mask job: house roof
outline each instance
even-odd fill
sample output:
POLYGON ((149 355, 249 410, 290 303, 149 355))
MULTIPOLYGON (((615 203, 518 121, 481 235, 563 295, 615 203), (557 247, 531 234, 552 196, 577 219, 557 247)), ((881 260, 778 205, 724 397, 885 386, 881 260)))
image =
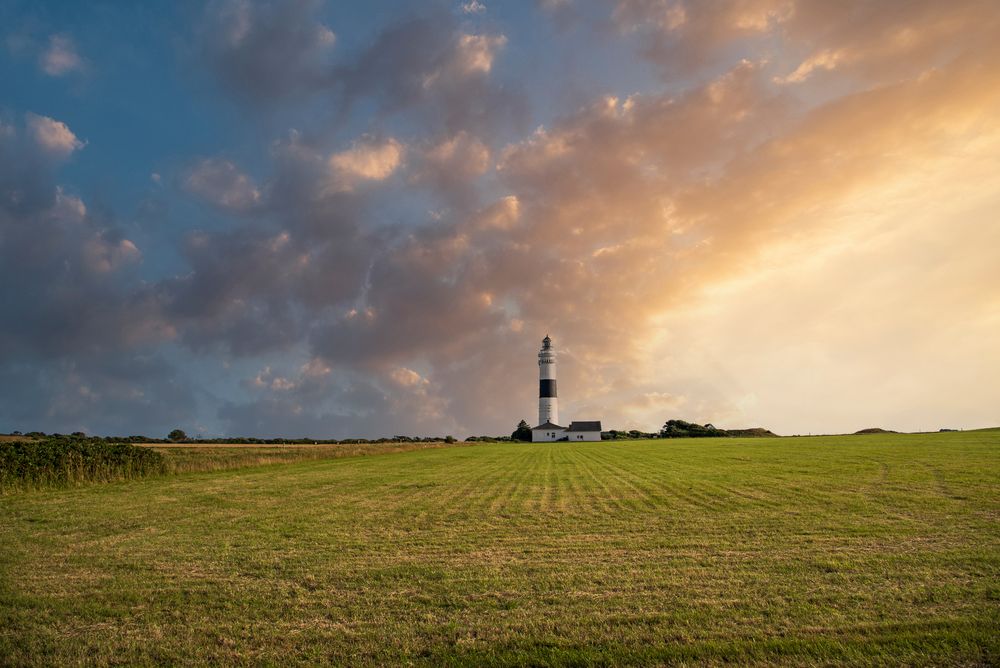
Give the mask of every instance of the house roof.
POLYGON ((581 431, 602 431, 601 421, 573 421, 567 430, 576 432, 581 431))
POLYGON ((565 430, 566 428, 555 424, 549 421, 532 428, 532 430, 565 430))

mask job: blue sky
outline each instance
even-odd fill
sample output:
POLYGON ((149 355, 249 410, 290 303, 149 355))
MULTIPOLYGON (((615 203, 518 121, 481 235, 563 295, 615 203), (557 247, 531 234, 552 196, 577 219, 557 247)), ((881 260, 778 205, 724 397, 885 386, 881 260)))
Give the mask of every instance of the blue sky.
POLYGON ((997 238, 995 182, 968 179, 996 163, 995 9, 985 2, 850 2, 836 8, 805 0, 748 0, 712 4, 665 0, 416 3, 228 0, 208 3, 8 2, 0 10, 0 204, 0 297, 14 321, 0 338, 0 429, 154 434, 179 426, 192 433, 310 436, 503 433, 534 413, 534 352, 546 332, 558 340, 565 415, 650 430, 675 417, 732 426, 763 425, 784 433, 851 430, 874 425, 908 429, 995 425, 1000 357, 981 342, 997 321, 997 297, 988 241, 997 238), (937 307, 959 311, 963 332, 929 318, 937 307), (776 332, 745 324, 745 310, 768 313, 776 332))

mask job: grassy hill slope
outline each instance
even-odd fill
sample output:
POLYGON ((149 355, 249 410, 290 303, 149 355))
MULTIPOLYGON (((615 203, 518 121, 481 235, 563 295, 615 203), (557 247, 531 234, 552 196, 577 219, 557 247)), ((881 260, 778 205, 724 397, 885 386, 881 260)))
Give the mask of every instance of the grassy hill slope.
POLYGON ((1000 652, 1000 431, 963 433, 762 439, 713 439, 581 444, 510 444, 440 449, 202 473, 0 497, 0 664, 163 663, 384 664, 388 663, 551 664, 692 662, 890 664, 998 664, 1000 652))

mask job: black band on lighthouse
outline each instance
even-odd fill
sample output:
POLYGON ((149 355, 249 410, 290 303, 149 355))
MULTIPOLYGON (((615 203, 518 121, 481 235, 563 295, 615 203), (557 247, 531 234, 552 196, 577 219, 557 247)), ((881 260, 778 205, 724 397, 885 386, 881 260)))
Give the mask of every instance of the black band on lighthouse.
POLYGON ((556 383, 556 379, 540 379, 540 385, 539 398, 557 398, 556 383))

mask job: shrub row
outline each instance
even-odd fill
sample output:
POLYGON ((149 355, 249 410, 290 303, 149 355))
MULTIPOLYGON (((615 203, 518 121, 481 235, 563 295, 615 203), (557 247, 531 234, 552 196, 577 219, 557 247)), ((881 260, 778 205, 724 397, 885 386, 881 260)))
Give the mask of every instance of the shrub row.
POLYGON ((49 438, 42 440, 0 443, 0 493, 23 489, 69 486, 87 482, 102 482, 131 479, 164 472, 165 468, 163 456, 158 452, 124 443, 107 443, 100 439, 64 438, 49 438))

